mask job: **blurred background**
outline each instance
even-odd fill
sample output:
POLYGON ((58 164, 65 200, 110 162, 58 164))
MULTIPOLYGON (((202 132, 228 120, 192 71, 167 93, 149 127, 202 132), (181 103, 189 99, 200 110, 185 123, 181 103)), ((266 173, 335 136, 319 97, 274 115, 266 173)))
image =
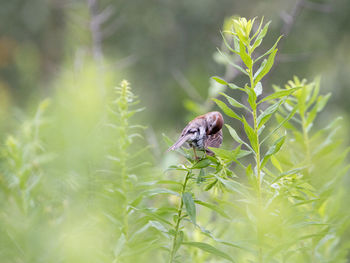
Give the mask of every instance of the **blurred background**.
MULTIPOLYGON (((45 165, 46 173, 43 177, 42 196, 50 196, 49 204, 43 208, 52 225, 41 232, 34 232, 42 237, 41 242, 46 242, 48 236, 60 233, 70 233, 59 237, 64 244, 58 248, 64 251, 68 262, 77 262, 80 241, 82 245, 104 247, 103 242, 96 244, 92 237, 100 236, 104 241, 106 233, 101 233, 95 223, 102 220, 97 212, 81 226, 80 218, 85 209, 99 209, 94 203, 98 178, 95 173, 104 161, 106 153, 111 146, 113 135, 101 129, 106 120, 105 108, 115 97, 113 88, 126 78, 145 109, 134 121, 147 126, 145 141, 153 146, 149 159, 164 168, 170 161, 163 157, 166 147, 160 134, 164 133, 175 139, 187 121, 197 115, 215 107, 209 100, 222 88, 217 86, 209 79, 216 74, 230 82, 244 83, 244 78, 218 55, 217 48, 223 48, 221 33, 231 16, 258 17, 272 22, 262 49, 270 48, 278 37, 283 34, 274 69, 263 82, 264 92, 269 93, 273 84, 282 86, 295 75, 312 80, 321 75, 321 93, 332 92, 332 96, 320 122, 325 125, 339 115, 346 119, 343 123, 345 130, 350 116, 350 88, 350 4, 349 0, 269 0, 265 1, 155 0, 151 1, 131 0, 0 0, 0 127, 1 141, 5 142, 7 135, 18 133, 23 121, 34 116, 38 104, 45 98, 51 99, 42 139, 45 150, 53 155, 44 157, 53 160, 45 165), (75 207, 66 213, 68 207, 75 207)), ((49 249, 41 257, 42 262, 49 262, 45 255, 49 257, 57 247, 46 243, 49 249)), ((90 252, 78 257, 81 262, 95 262, 90 252)), ((14 214, 6 218, 16 218, 20 222, 21 217, 14 214)), ((37 246, 27 240, 26 247, 37 246)), ((3 244, 11 244, 9 240, 2 239, 3 244)), ((34 259, 29 256, 24 262, 29 262, 34 259)), ((2 222, 3 229, 9 226, 2 222)), ((26 237, 19 237, 24 243, 26 237)), ((34 237, 31 232, 27 237, 34 237)))
MULTIPOLYGON (((350 53, 348 49, 350 35, 350 4, 348 0, 312 1, 226 1, 171 1, 167 0, 151 1, 128 1, 88 0, 84 1, 55 0, 1 1, 0 46, 0 80, 2 129, 6 131, 13 120, 9 112, 13 107, 27 109, 45 97, 51 97, 65 89, 64 76, 70 73, 86 69, 87 65, 95 60, 103 67, 101 74, 108 74, 112 79, 110 84, 99 89, 110 90, 124 78, 128 79, 146 107, 145 118, 155 130, 166 130, 182 127, 186 113, 183 101, 197 94, 205 98, 209 85, 209 78, 214 75, 224 76, 225 67, 217 63, 214 54, 222 42, 220 31, 226 18, 236 15, 252 18, 264 16, 266 21, 272 20, 268 37, 272 43, 280 34, 284 36, 279 48, 279 56, 275 70, 264 83, 267 91, 273 83, 281 85, 291 78, 293 74, 310 79, 318 75, 322 75, 322 87, 324 91, 332 91, 331 108, 350 114, 350 108, 347 102, 348 97, 350 53)), ((76 88, 84 90, 84 86, 78 83, 76 88)), ((266 47, 272 46, 266 41, 266 47)))

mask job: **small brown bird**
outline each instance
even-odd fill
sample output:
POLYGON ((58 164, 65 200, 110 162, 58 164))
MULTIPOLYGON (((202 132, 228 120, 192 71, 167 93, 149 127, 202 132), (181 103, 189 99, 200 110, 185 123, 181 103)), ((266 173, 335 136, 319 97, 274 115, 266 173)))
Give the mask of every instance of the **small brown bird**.
POLYGON ((167 150, 169 151, 174 150, 182 146, 187 141, 193 149, 195 158, 198 159, 196 153, 196 149, 201 150, 205 150, 207 154, 212 155, 214 153, 207 148, 212 147, 219 148, 221 145, 223 139, 222 128, 224 122, 221 113, 217 112, 210 112, 208 113, 197 117, 193 120, 188 123, 188 124, 183 130, 179 139, 167 150))

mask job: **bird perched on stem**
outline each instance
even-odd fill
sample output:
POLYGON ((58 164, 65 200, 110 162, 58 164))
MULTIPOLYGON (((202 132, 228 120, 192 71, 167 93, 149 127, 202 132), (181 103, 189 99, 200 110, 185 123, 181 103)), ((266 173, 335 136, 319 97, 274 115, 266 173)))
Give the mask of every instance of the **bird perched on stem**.
POLYGON ((197 117, 188 123, 188 124, 183 130, 179 139, 167 150, 169 151, 177 149, 182 146, 187 141, 193 149, 195 158, 198 159, 196 152, 196 150, 205 150, 208 155, 213 155, 213 152, 208 149, 208 147, 212 147, 219 148, 221 145, 223 139, 222 128, 224 122, 221 113, 214 111, 216 112, 210 112, 206 114, 197 117))

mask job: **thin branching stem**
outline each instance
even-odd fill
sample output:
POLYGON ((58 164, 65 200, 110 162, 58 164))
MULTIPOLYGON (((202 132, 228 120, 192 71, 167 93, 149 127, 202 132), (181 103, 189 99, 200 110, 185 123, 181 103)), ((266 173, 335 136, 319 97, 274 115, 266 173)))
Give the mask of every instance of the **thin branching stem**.
POLYGON ((183 199, 183 194, 185 193, 188 180, 189 180, 191 174, 191 170, 189 170, 186 175, 182 188, 180 195, 181 199, 179 207, 177 213, 177 218, 175 227, 175 231, 172 245, 168 262, 171 263, 173 262, 176 252, 177 240, 179 232, 180 224, 182 220, 182 212, 184 204, 183 199))

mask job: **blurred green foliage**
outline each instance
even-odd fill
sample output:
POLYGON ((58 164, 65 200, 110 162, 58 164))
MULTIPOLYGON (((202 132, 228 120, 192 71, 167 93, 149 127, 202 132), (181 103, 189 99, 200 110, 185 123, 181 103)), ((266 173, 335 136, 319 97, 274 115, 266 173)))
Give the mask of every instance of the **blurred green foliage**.
MULTIPOLYGON (((298 173, 290 173, 276 181, 271 193, 284 192, 286 185, 294 187, 293 197, 301 202, 314 199, 309 205, 298 205, 317 225, 325 239, 310 238, 304 243, 305 251, 313 251, 314 262, 346 262, 349 241, 348 214, 344 209, 349 193, 344 186, 350 185, 348 179, 337 181, 342 175, 337 166, 346 155, 343 151, 348 142, 347 129, 350 110, 348 105, 350 58, 349 44, 350 6, 347 0, 323 1, 298 0, 294 1, 194 1, 28 0, 0 0, 0 112, 1 150, 0 193, 0 262, 142 262, 165 262, 174 233, 165 228, 177 220, 171 216, 178 212, 179 196, 184 171, 163 174, 164 168, 184 161, 175 153, 164 154, 165 146, 161 134, 177 135, 188 119, 215 108, 212 98, 221 99, 225 96, 233 107, 247 98, 225 85, 226 80, 244 86, 246 77, 227 61, 236 61, 221 38, 232 25, 232 16, 263 17, 272 22, 262 48, 272 46, 279 35, 283 34, 272 73, 261 80, 264 96, 280 88, 271 83, 285 83, 295 75, 310 78, 321 74, 322 82, 309 83, 296 79, 287 85, 305 86, 310 95, 294 94, 288 99, 286 109, 278 113, 276 120, 281 122, 297 99, 316 99, 306 120, 295 120, 302 128, 286 124, 284 128, 292 135, 277 156, 268 160, 274 172, 284 173, 296 166, 309 166, 310 179, 301 178, 298 173), (113 90, 125 78, 130 81, 133 90, 147 110, 137 113, 121 126, 120 111, 126 107, 117 102, 122 97, 113 90), (148 127, 125 146, 125 134, 133 124, 142 129, 148 127), (332 93, 327 110, 319 113, 327 97, 310 96, 317 89, 332 93), (333 121, 337 113, 345 117, 340 130, 333 121), (319 192, 300 192, 305 185, 316 187, 319 192), (121 159, 123 169, 136 166, 135 170, 124 172, 120 165, 121 159), (331 147, 327 142, 343 138, 331 147), (217 78, 209 78, 214 75, 223 76, 224 82, 217 78), (136 165, 150 162, 150 167, 136 165), (310 145, 303 138, 309 135, 310 145), (323 145, 325 150, 318 153, 323 145), (136 155, 144 147, 148 148, 136 155)), ((184 248, 177 247, 179 254, 196 262, 214 262, 224 255, 243 261, 255 258, 250 245, 251 223, 245 220, 247 215, 254 222, 254 216, 234 202, 244 202, 231 193, 222 192, 228 184, 232 191, 238 186, 229 181, 232 164, 223 162, 209 164, 220 168, 218 173, 229 173, 224 181, 205 175, 202 169, 196 169, 189 183, 191 197, 187 195, 184 210, 191 220, 182 220, 186 230, 184 248), (193 202, 197 208, 196 218, 193 212, 193 202), (213 239, 212 233, 225 240, 213 239)), ((299 218, 280 223, 266 217, 266 227, 291 226, 285 234, 298 236, 302 230, 295 230, 294 226, 306 222, 299 218)), ((280 241, 286 254, 293 254, 298 262, 310 262, 310 254, 299 254, 280 241)), ((237 120, 225 120, 245 142, 244 129, 237 120)), ((225 135, 224 148, 232 150, 238 144, 225 135)), ((268 247, 277 245, 276 236, 269 236, 268 247)), ((299 210, 285 210, 287 216, 299 210)), ((268 254, 273 258, 280 247, 268 254)), ((272 234, 281 234, 282 229, 278 228, 272 234)), ((236 110, 242 113, 246 104, 236 110)), ((134 104, 130 96, 126 103, 134 104)))

